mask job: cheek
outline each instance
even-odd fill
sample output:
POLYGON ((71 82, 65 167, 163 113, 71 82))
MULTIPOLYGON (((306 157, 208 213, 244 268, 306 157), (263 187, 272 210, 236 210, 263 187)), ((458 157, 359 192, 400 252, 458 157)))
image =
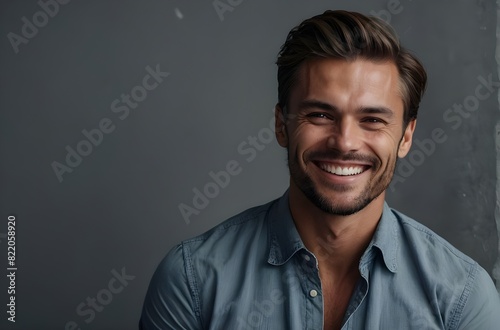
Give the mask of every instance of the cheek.
POLYGON ((300 149, 304 150, 316 146, 326 139, 328 136, 325 132, 325 130, 320 128, 308 125, 299 125, 291 131, 290 139, 290 143, 300 149))
POLYGON ((391 147, 398 146, 402 136, 401 129, 397 127, 390 126, 385 129, 374 133, 371 139, 384 140, 384 144, 391 147))
POLYGON ((387 132, 378 132, 380 133, 374 134, 367 139, 367 143, 370 147, 377 155, 383 162, 397 157, 399 144, 399 140, 394 135, 387 132))
POLYGON ((288 131, 289 136, 288 143, 288 152, 289 162, 293 162, 301 168, 307 168, 307 162, 308 154, 313 150, 319 150, 323 144, 324 138, 320 130, 315 127, 310 127, 310 125, 297 125, 288 131))

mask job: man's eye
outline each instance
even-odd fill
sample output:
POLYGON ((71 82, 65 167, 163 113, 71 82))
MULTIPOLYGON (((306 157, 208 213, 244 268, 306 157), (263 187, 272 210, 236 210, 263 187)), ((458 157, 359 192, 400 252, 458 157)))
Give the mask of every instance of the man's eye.
POLYGON ((308 117, 315 118, 324 119, 328 119, 327 115, 323 113, 311 113, 307 115, 308 117))
POLYGON ((373 117, 367 117, 369 118, 365 118, 363 121, 367 123, 385 123, 385 121, 379 118, 373 117))

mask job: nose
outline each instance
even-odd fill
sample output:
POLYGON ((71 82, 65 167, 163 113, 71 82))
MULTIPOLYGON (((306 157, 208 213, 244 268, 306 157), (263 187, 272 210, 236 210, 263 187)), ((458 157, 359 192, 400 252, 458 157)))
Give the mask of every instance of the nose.
POLYGON ((359 126, 354 119, 350 118, 344 118, 338 120, 337 124, 332 126, 329 135, 327 143, 328 148, 335 149, 342 153, 354 152, 359 150, 361 146, 362 138, 363 133, 359 126))

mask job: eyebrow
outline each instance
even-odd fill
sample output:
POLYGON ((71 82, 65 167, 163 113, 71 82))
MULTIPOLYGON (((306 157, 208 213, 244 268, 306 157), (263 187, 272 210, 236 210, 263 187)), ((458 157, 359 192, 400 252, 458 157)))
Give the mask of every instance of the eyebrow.
POLYGON ((303 100, 299 105, 299 109, 306 109, 315 108, 330 111, 338 111, 338 108, 328 103, 316 100, 303 100))
POLYGON ((378 107, 363 107, 357 111, 360 113, 367 114, 378 114, 383 115, 387 117, 393 117, 394 115, 394 111, 389 108, 381 106, 376 106, 378 107))
MULTIPOLYGON (((299 105, 299 109, 308 109, 315 108, 334 112, 338 112, 339 110, 337 107, 331 104, 317 100, 303 100, 299 105)), ((378 114, 383 115, 387 117, 394 117, 394 111, 389 108, 382 106, 369 106, 367 107, 362 107, 357 110, 358 113, 363 114, 378 114)))

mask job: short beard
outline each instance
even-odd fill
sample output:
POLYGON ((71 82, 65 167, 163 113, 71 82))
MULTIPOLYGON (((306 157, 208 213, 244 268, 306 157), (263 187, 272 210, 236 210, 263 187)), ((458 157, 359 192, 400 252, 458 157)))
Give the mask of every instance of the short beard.
MULTIPOLYGON (((315 187, 313 182, 309 176, 300 170, 298 163, 297 154, 295 154, 295 159, 292 161, 287 148, 287 156, 290 175, 295 184, 312 203, 322 211, 328 214, 342 216, 346 216, 354 214, 362 210, 387 189, 394 173, 396 160, 391 168, 386 168, 383 175, 374 183, 370 180, 365 190, 348 206, 343 206, 338 203, 331 202, 327 197, 320 194, 315 187)), ((332 189, 335 189, 338 194, 349 190, 348 188, 341 186, 331 185, 332 189)), ((373 165, 374 170, 378 169, 381 165, 379 160, 374 158, 368 158, 373 165)), ((347 155, 343 157, 337 156, 334 158, 348 160, 361 159, 360 157, 352 156, 347 155)), ((386 164, 389 167, 391 164, 386 164)), ((367 160, 365 156, 363 159, 367 160)))

